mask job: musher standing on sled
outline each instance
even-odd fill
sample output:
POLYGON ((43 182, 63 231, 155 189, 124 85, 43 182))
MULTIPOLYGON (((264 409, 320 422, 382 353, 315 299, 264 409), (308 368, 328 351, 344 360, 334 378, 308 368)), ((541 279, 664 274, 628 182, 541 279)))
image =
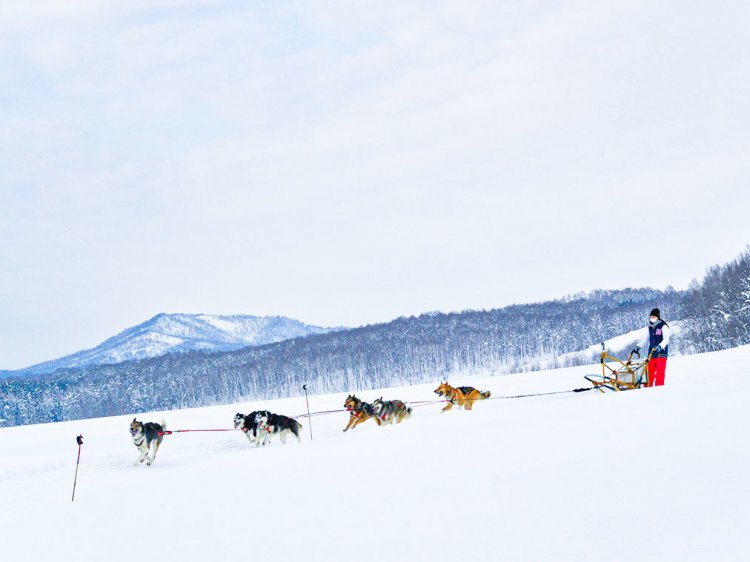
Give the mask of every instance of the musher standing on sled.
POLYGON ((654 308, 650 314, 648 329, 649 337, 649 355, 650 359, 647 366, 648 372, 648 386, 660 386, 664 385, 666 364, 668 356, 668 348, 670 336, 670 329, 667 323, 661 319, 659 308, 654 308))

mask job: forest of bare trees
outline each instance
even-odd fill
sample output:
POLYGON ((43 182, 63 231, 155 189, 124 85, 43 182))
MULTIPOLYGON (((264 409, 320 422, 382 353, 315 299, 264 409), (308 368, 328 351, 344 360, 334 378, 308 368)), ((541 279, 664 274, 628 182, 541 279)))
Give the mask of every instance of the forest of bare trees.
POLYGON ((642 289, 592 292, 549 302, 511 306, 496 310, 425 314, 417 317, 399 318, 392 322, 298 338, 262 346, 223 352, 195 352, 175 353, 144 360, 63 370, 46 375, 0 378, 0 426, 46 422, 299 395, 304 383, 317 393, 340 392, 419 383, 482 372, 498 375, 533 368, 534 362, 578 350, 644 326, 649 309, 658 305, 669 322, 679 321, 681 329, 672 346, 673 353, 694 353, 725 349, 750 343, 750 248, 730 263, 709 269, 703 280, 693 282, 687 291, 642 289))

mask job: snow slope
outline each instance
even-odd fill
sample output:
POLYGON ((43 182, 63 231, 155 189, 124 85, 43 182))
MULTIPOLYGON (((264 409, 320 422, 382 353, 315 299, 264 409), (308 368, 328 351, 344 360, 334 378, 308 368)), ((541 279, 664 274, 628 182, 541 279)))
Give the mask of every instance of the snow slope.
MULTIPOLYGON (((589 392, 479 402, 472 412, 454 411, 440 415, 440 405, 415 406, 413 418, 398 426, 378 428, 371 422, 342 434, 348 416, 343 412, 312 418, 313 442, 305 419, 304 441, 253 448, 240 432, 183 433, 166 436, 154 466, 131 466, 137 454, 127 430, 130 416, 0 429, 0 487, 3 560, 129 561, 144 557, 161 561, 252 560, 360 560, 665 561, 747 560, 750 543, 750 487, 745 473, 750 462, 747 440, 750 348, 746 347, 716 353, 672 358, 668 363, 666 387, 608 394, 589 392), (85 435, 75 502, 70 499, 77 450, 75 435, 85 435)), ((598 370, 591 366, 489 378, 451 381, 492 390, 493 398, 584 387, 583 375, 598 370)), ((234 414, 264 407, 294 416, 305 411, 304 397, 277 401, 138 415, 145 420, 167 419, 170 429, 229 428, 234 414)), ((386 399, 431 400, 433 384, 382 391, 386 399)), ((312 411, 340 409, 345 394, 310 397, 312 411)), ((381 393, 365 391, 360 397, 371 401, 381 393)))
POLYGON ((262 317, 243 315, 220 316, 201 314, 160 314, 141 324, 130 328, 105 341, 96 347, 10 373, 15 374, 36 374, 50 372, 62 368, 81 367, 94 364, 109 364, 158 356, 172 352, 182 352, 194 350, 225 351, 253 345, 263 345, 297 337, 328 332, 333 329, 309 325, 293 319, 282 317, 262 317))
MULTIPOLYGON (((638 345, 641 349, 641 358, 646 359, 648 351, 648 326, 643 327, 609 339, 603 342, 606 350, 611 356, 626 358, 631 351, 638 345)), ((598 362, 602 351, 602 344, 594 344, 583 350, 562 354, 552 359, 544 359, 531 362, 526 368, 533 366, 534 370, 555 368, 557 366, 567 366, 598 362)), ((679 321, 673 321, 670 325, 672 337, 679 336, 683 324, 679 321)), ((679 345, 672 343, 670 347, 670 356, 679 355, 679 345)))

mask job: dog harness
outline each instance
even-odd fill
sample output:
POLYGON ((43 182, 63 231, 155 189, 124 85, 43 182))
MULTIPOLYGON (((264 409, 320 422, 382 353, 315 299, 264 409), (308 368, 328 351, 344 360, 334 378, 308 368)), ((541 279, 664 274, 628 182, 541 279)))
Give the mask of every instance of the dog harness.
POLYGON ((360 401, 356 406, 346 408, 350 413, 351 417, 357 417, 360 412, 366 415, 371 416, 375 415, 374 409, 372 405, 368 403, 360 401))
POLYGON ((454 388, 452 387, 448 387, 451 388, 450 395, 446 394, 446 396, 451 404, 455 405, 456 397, 459 391, 466 396, 472 391, 476 389, 473 387, 458 387, 454 388))

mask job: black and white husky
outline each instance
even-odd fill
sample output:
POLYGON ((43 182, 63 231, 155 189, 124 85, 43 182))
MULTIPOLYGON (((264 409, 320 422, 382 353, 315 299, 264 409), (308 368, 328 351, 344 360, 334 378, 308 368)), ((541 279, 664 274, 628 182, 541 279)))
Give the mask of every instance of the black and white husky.
POLYGON ((292 418, 282 415, 274 414, 269 411, 258 411, 255 417, 257 435, 255 441, 257 446, 262 436, 263 439, 262 446, 270 442, 272 436, 278 434, 282 443, 285 444, 286 438, 290 433, 294 435, 301 442, 300 433, 302 428, 301 424, 292 418))
POLYGON ((166 430, 166 423, 163 419, 160 424, 151 422, 143 423, 134 418, 130 425, 130 432, 134 443, 139 451, 139 455, 135 461, 134 466, 146 460, 146 464, 150 466, 153 462, 159 447, 163 439, 163 435, 166 430))
POLYGON ((239 413, 237 413, 234 418, 234 425, 235 429, 241 429, 251 443, 255 442, 257 447, 259 438, 258 435, 258 428, 256 420, 256 416, 258 412, 254 411, 246 415, 239 413))

